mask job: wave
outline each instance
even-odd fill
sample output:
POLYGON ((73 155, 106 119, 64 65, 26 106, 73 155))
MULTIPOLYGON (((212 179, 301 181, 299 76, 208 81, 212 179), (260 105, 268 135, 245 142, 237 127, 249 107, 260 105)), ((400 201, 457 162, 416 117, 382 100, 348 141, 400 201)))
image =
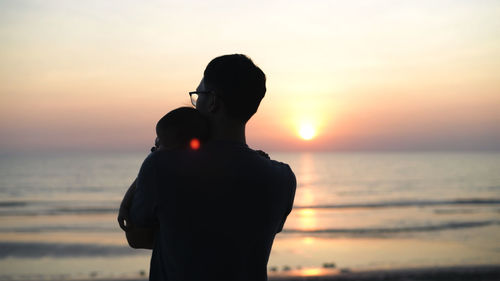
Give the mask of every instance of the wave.
POLYGON ((34 210, 0 210, 0 216, 39 216, 46 215, 50 216, 55 215, 73 215, 96 214, 117 214, 119 209, 117 208, 54 208, 56 209, 34 210))
MULTIPOLYGON (((0 201, 0 216, 13 216, 70 215, 101 214, 116 214, 118 211, 119 202, 111 201, 104 205, 102 201, 97 206, 92 206, 92 203, 82 202, 38 201, 0 201)), ((389 208, 421 207, 434 206, 477 206, 500 205, 500 199, 490 199, 470 198, 468 199, 440 200, 413 200, 391 201, 369 202, 338 204, 310 205, 294 206, 294 209, 366 209, 389 208)))
POLYGON ((105 202, 99 202, 99 204, 95 204, 95 202, 77 201, 69 201, 65 202, 57 201, 0 201, 0 216, 28 216, 51 215, 63 215, 68 214, 72 215, 85 214, 102 214, 117 213, 120 202, 113 201, 105 202))
POLYGON ((2 201, 4 202, 0 202, 0 208, 3 208, 8 207, 6 208, 13 207, 19 207, 26 206, 27 204, 26 202, 18 201, 2 201))
MULTIPOLYGON (((476 228, 496 225, 500 225, 500 221, 492 220, 486 220, 482 221, 460 221, 422 225, 400 226, 381 226, 366 228, 333 228, 307 229, 294 229, 285 227, 282 232, 285 233, 295 234, 322 235, 326 234, 331 235, 354 237, 359 236, 390 236, 400 234, 405 234, 431 232, 450 230, 458 230, 468 228, 476 228)), ((0 227, 0 233, 42 233, 46 232, 53 233, 59 232, 78 233, 92 232, 93 233, 113 233, 119 230, 118 224, 110 224, 101 225, 54 225, 34 226, 0 227)))
POLYGON ((0 259, 4 259, 9 257, 24 258, 60 257, 75 257, 118 256, 141 255, 147 255, 151 252, 147 250, 136 250, 132 249, 127 246, 102 245, 96 244, 76 244, 54 243, 21 242, 20 242, 0 242, 0 259))
POLYGON ((320 205, 316 205, 294 206, 294 209, 349 209, 372 208, 384 208, 407 207, 424 207, 429 206, 472 205, 500 205, 500 199, 482 199, 473 198, 469 199, 440 200, 419 200, 397 201, 374 202, 366 203, 354 203, 342 204, 320 205))
POLYGON ((101 225, 86 225, 82 226, 78 225, 55 225, 33 226, 7 227, 0 227, 0 233, 8 233, 6 232, 15 233, 26 233, 59 232, 75 232, 79 233, 84 232, 102 233, 107 232, 116 232, 119 228, 118 223, 114 224, 110 223, 111 224, 105 226, 101 225))
POLYGON ((451 222, 442 224, 419 226, 397 227, 363 228, 341 229, 337 229, 333 228, 329 229, 302 230, 298 229, 284 229, 283 233, 312 234, 324 234, 356 236, 368 236, 375 235, 375 236, 396 234, 403 233, 428 232, 469 228, 475 228, 493 225, 500 225, 500 221, 471 221, 467 222, 451 222))

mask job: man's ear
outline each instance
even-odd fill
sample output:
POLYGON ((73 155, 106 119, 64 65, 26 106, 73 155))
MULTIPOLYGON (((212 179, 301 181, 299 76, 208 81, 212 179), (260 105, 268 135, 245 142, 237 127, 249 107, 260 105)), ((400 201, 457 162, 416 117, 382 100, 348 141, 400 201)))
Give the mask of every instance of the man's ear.
POLYGON ((216 95, 211 95, 211 97, 209 101, 208 108, 209 112, 214 113, 218 111, 219 110, 221 105, 220 104, 221 101, 220 100, 216 95))

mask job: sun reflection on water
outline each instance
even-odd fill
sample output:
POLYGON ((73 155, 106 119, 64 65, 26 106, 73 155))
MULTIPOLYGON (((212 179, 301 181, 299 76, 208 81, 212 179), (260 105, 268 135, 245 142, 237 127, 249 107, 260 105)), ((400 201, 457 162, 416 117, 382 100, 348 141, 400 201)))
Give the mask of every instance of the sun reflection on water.
POLYGON ((314 156, 309 153, 303 153, 301 156, 300 161, 300 165, 298 170, 298 175, 299 183, 307 187, 314 183, 314 182, 318 180, 317 177, 316 169, 313 157, 314 156))
POLYGON ((313 237, 304 237, 302 240, 303 243, 307 245, 311 245, 314 244, 315 240, 315 238, 313 237))
POLYGON ((320 275, 324 272, 319 268, 311 268, 309 269, 303 269, 300 273, 300 275, 305 276, 315 276, 320 275))
POLYGON ((308 209, 302 209, 298 210, 298 217, 299 227, 304 230, 313 230, 317 228, 316 210, 312 209, 306 208, 308 209))

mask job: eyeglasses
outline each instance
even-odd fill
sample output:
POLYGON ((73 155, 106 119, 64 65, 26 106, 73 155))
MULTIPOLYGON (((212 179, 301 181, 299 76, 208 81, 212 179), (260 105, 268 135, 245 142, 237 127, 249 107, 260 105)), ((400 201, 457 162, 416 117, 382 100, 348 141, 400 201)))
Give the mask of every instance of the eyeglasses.
POLYGON ((212 94, 215 92, 211 91, 191 91, 193 92, 189 92, 190 97, 192 105, 195 107, 196 107, 197 101, 199 97, 200 94, 212 94))

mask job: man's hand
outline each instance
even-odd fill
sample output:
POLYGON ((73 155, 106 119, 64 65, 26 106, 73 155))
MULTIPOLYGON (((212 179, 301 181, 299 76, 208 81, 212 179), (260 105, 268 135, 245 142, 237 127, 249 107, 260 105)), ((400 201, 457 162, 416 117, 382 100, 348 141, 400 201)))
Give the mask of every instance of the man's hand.
POLYGON ((135 249, 153 249, 154 245, 155 235, 157 228, 152 227, 150 228, 136 227, 130 226, 132 227, 127 228, 126 233, 127 242, 129 243, 129 246, 135 249))
POLYGON ((258 154, 268 159, 270 159, 269 155, 265 152, 261 150, 255 150, 258 154))

